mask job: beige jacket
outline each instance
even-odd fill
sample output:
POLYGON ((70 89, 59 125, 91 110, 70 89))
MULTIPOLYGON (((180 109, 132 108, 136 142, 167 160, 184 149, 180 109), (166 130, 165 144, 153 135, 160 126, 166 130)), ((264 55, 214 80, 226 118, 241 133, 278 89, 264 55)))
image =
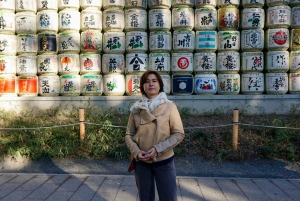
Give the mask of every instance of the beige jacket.
POLYGON ((157 161, 161 161, 169 158, 174 155, 173 148, 181 142, 185 136, 183 127, 179 112, 175 104, 171 102, 169 103, 164 103, 160 105, 151 113, 146 110, 141 110, 140 113, 131 113, 128 122, 125 138, 126 143, 132 155, 137 159, 138 154, 141 150, 146 151, 153 147, 157 149, 158 156, 156 157, 157 161))

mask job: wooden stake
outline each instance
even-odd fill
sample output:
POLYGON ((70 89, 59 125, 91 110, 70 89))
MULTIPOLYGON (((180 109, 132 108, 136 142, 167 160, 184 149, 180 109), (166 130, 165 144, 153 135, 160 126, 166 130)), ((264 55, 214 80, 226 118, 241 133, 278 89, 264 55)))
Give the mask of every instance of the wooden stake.
MULTIPOLYGON (((232 145, 235 152, 238 148, 238 125, 233 125, 232 132, 232 145)), ((234 109, 233 112, 233 123, 238 123, 239 121, 239 111, 238 109, 234 109)))
POLYGON ((80 128, 80 140, 84 140, 85 134, 85 124, 83 123, 84 121, 84 109, 79 109, 79 114, 80 128))

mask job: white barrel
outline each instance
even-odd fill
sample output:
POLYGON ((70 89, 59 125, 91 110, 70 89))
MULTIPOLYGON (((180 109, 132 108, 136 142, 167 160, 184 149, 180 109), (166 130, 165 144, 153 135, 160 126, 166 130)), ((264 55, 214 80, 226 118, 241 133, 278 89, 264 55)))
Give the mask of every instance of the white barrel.
POLYGON ((80 27, 81 31, 92 30, 102 30, 102 12, 96 8, 92 7, 93 8, 89 7, 81 11, 80 16, 81 14, 81 18, 80 23, 81 21, 80 27))
POLYGON ((37 12, 37 32, 48 32, 57 33, 58 31, 58 13, 54 10, 44 10, 37 12))
POLYGON ((79 32, 75 31, 64 31, 66 32, 62 32, 57 35, 58 39, 58 52, 61 53, 79 53, 80 51, 80 36, 79 32))
POLYGON ((17 82, 18 88, 17 92, 18 96, 37 96, 38 94, 38 76, 34 75, 20 75, 22 76, 18 76, 17 82))
POLYGON ((69 30, 75 31, 79 31, 80 29, 80 23, 79 23, 81 18, 80 17, 80 13, 78 10, 74 9, 66 9, 59 11, 58 25, 58 29, 60 32, 67 31, 71 31, 69 30))
POLYGON ((232 31, 228 30, 230 31, 219 31, 218 34, 218 50, 221 51, 239 51, 240 47, 240 32, 238 31, 232 31))
POLYGON ((290 48, 288 49, 293 50, 295 51, 300 50, 300 29, 292 29, 290 32, 290 48))
POLYGON ((28 75, 28 74, 32 75, 36 75, 37 73, 37 57, 35 56, 17 56, 17 60, 16 73, 18 75, 28 75))
POLYGON ((173 33, 173 51, 176 52, 194 52, 195 48, 195 33, 194 31, 186 30, 175 30, 173 33))
POLYGON ((80 70, 80 64, 79 55, 77 54, 58 54, 58 71, 59 75, 70 74, 79 74, 80 70))
POLYGON ((14 12, 15 12, 15 0, 7 1, 3 0, 1 1, 0 2, 0 9, 6 10, 10 10, 14 12))
POLYGON ((289 69, 291 73, 299 73, 300 71, 300 51, 291 51, 290 54, 290 64, 289 69))
POLYGON ((16 30, 15 21, 15 13, 10 10, 0 10, 0 34, 15 34, 15 28, 16 30))
POLYGON ((110 8, 103 11, 102 23, 103 29, 105 32, 108 31, 123 31, 123 30, 125 26, 125 15, 123 10, 121 10, 114 8, 110 8))
POLYGON ((121 54, 125 53, 125 33, 123 32, 105 32, 103 35, 103 52, 109 54, 107 53, 121 54))
POLYGON ((17 96, 17 77, 16 75, 8 74, 0 74, 0 97, 7 96, 17 96))
POLYGON ((290 0, 266 0, 266 3, 269 7, 281 5, 288 5, 290 2, 290 0))
POLYGON ((160 52, 162 53, 150 53, 149 56, 149 70, 152 70, 157 71, 161 74, 168 74, 170 73, 171 65, 171 61, 170 54, 168 53, 164 53, 160 52))
POLYGON ((286 73, 265 73, 265 90, 267 94, 286 94, 288 91, 288 74, 286 73))
POLYGON ((19 12, 28 11, 36 13, 37 9, 37 1, 35 0, 16 0, 15 4, 16 12, 19 12))
POLYGON ((18 12, 20 13, 16 13, 15 18, 15 32, 18 34, 36 34, 37 30, 37 16, 35 13, 29 12, 18 12))
POLYGON ((240 90, 240 75, 238 74, 218 74, 217 81, 217 93, 221 95, 235 95, 239 94, 240 90))
POLYGON ((297 0, 289 0, 290 4, 291 7, 295 7, 300 6, 300 2, 297 0))
POLYGON ((56 54, 58 49, 57 44, 57 34, 49 33, 39 33, 38 35, 37 33, 38 41, 38 54, 56 54))
POLYGON ((81 93, 80 85, 81 83, 81 79, 80 75, 70 74, 65 74, 60 76, 60 95, 65 96, 79 96, 81 93))
POLYGON ((194 9, 192 8, 173 8, 172 11, 172 27, 174 30, 179 29, 183 29, 192 30, 194 27, 194 9))
POLYGON ((45 96, 49 97, 58 96, 60 92, 60 77, 57 75, 40 75, 38 78, 38 94, 41 96, 45 96))
POLYGON ((102 70, 103 74, 123 74, 125 71, 125 59, 123 54, 103 54, 102 59, 102 70))
POLYGON ((216 54, 214 53, 206 53, 202 52, 204 53, 195 53, 194 56, 194 72, 197 74, 211 74, 216 72, 216 54))
POLYGON ((289 88, 289 92, 292 94, 299 94, 300 92, 300 74, 298 73, 290 73, 288 74, 289 88))
POLYGON ((0 34, 0 51, 2 55, 16 55, 17 39, 15 35, 0 34))
POLYGON ((126 85, 126 89, 125 91, 128 96, 139 96, 141 95, 140 86, 140 79, 142 75, 140 74, 127 74, 125 79, 126 85))
POLYGON ((80 0, 80 5, 81 9, 86 9, 87 7, 91 7, 96 8, 100 10, 101 10, 102 6, 102 2, 103 4, 102 0, 80 0))
POLYGON ((293 7, 291 13, 291 26, 289 26, 293 29, 299 29, 300 27, 300 7, 293 7))
POLYGON ((16 74, 16 56, 0 55, 0 74, 16 74))
POLYGON ((290 64, 289 60, 290 56, 289 55, 289 51, 270 51, 265 53, 266 55, 266 70, 271 73, 286 73, 289 69, 289 64, 290 64))
POLYGON ((250 0, 242 0, 241 2, 241 6, 242 4, 244 8, 262 8, 264 6, 265 2, 265 0, 254 0, 256 1, 250 0))
POLYGON ((195 30, 199 31, 202 30, 215 30, 217 27, 218 23, 217 12, 216 8, 212 7, 204 7, 200 8, 197 8, 195 11, 195 30))
POLYGON ((217 0, 217 4, 219 8, 226 7, 238 7, 240 4, 240 0, 229 0, 231 1, 225 0, 217 0))
POLYGON ((125 9, 136 8, 145 9, 146 11, 147 7, 147 0, 125 0, 125 9))
POLYGON ((262 94, 264 91, 264 74, 262 73, 244 73, 242 74, 241 85, 241 92, 244 94, 262 94))
POLYGON ((51 55, 47 54, 48 55, 37 55, 37 71, 38 75, 57 75, 58 73, 58 57, 55 53, 55 55, 51 55))
POLYGON ((94 74, 85 74, 81 76, 81 94, 84 96, 101 96, 103 92, 103 82, 102 75, 94 74))
POLYGON ((167 53, 171 51, 172 49, 172 35, 170 31, 166 31, 162 30, 163 31, 151 31, 150 33, 149 42, 149 46, 150 52, 165 52, 167 53))
POLYGON ((113 0, 115 1, 107 0, 103 0, 103 6, 104 10, 112 8, 117 9, 123 9, 125 5, 125 0, 113 0))
POLYGON ((148 7, 151 9, 163 8, 170 9, 171 7, 171 0, 148 0, 148 7))
POLYGON ((208 30, 204 31, 196 31, 195 38, 195 48, 196 52, 215 52, 218 48, 218 32, 216 31, 211 31, 208 30))
POLYGON ((249 30, 242 30, 241 35, 241 49, 244 51, 250 51, 248 52, 255 51, 262 51, 264 48, 264 31, 261 29, 253 29, 249 30))
POLYGON ((68 9, 70 8, 74 9, 79 10, 80 6, 80 2, 79 1, 81 0, 58 0, 58 10, 68 9))
POLYGON ((141 74, 149 69, 148 64, 148 54, 144 53, 130 53, 126 54, 126 66, 125 73, 128 74, 141 74))
POLYGON ((147 11, 142 9, 133 8, 131 9, 126 9, 125 12, 125 30, 128 31, 146 31, 147 27, 147 11))
POLYGON ((196 8, 205 7, 216 7, 217 5, 217 0, 208 0, 210 1, 202 0, 195 0, 195 6, 196 8))
POLYGON ((50 0, 37 0, 37 11, 46 10, 53 10, 57 11, 58 9, 58 1, 54 0, 56 1, 50 0))
POLYGON ((246 8, 242 10, 241 27, 243 29, 264 29, 265 23, 265 12, 263 8, 246 8))
POLYGON ((201 95, 213 95, 217 93, 217 78, 216 74, 196 74, 194 79, 195 79, 194 84, 195 88, 194 90, 196 94, 201 95))
POLYGON ((101 31, 97 30, 89 30, 87 31, 81 32, 81 52, 86 53, 100 53, 102 49, 102 35, 101 31))
POLYGON ((149 9, 148 15, 149 27, 150 31, 159 30, 164 30, 168 31, 172 28, 171 25, 171 11, 168 9, 151 9, 150 11, 149 9))
POLYGON ((100 74, 101 72, 101 58, 99 54, 80 54, 80 74, 100 74))
POLYGON ((180 7, 193 7, 194 5, 194 0, 183 0, 185 1, 179 0, 171 0, 171 5, 173 8, 180 7))
POLYGON ((190 95, 193 93, 194 89, 194 79, 192 74, 176 74, 172 75, 172 82, 171 80, 172 86, 172 93, 175 95, 190 95))
POLYGON ((171 62, 172 68, 172 72, 175 74, 188 74, 193 72, 193 53, 173 53, 172 56, 171 62))
POLYGON ((239 28, 239 9, 234 7, 224 7, 218 9, 218 29, 221 30, 238 30, 239 28))
POLYGON ((126 47, 125 45, 126 52, 130 53, 135 52, 141 53, 142 52, 147 52, 148 48, 148 39, 147 32, 135 31, 131 31, 133 32, 128 32, 126 33, 125 42, 126 47))
POLYGON ((252 73, 257 72, 255 73, 263 72, 264 68, 264 56, 263 52, 242 52, 241 55, 241 71, 244 73, 252 73))
POLYGON ((163 88, 165 93, 168 95, 171 93, 171 80, 170 75, 165 74, 161 74, 161 76, 163 83, 164 87, 163 88))
POLYGON ((271 6, 273 7, 269 7, 266 11, 266 27, 271 29, 272 28, 289 28, 291 24, 291 8, 288 6, 271 6))
POLYGON ((125 79, 124 75, 120 74, 107 74, 103 76, 104 87, 103 94, 107 96, 123 96, 125 92, 125 79))
POLYGON ((265 48, 271 51, 276 50, 288 50, 289 46, 289 30, 284 28, 280 28, 276 29, 269 29, 265 31, 265 48))
POLYGON ((37 35, 33 34, 18 34, 17 37, 17 54, 22 55, 36 55, 37 53, 38 46, 37 41, 37 35))
POLYGON ((219 52, 217 56, 217 71, 218 73, 229 74, 235 74, 239 72, 240 68, 240 53, 238 52, 219 52))

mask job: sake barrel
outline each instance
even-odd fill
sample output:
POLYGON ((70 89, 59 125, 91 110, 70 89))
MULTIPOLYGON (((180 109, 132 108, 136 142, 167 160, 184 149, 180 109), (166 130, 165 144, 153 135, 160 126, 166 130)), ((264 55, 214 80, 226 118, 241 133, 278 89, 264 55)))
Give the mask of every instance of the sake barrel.
POLYGON ((284 6, 273 6, 269 7, 266 11, 266 27, 270 29, 273 28, 289 28, 291 24, 291 8, 288 6, 284 6))
POLYGON ((238 31, 232 31, 228 30, 230 31, 219 31, 218 34, 218 50, 221 51, 239 51, 240 47, 240 32, 238 31))
POLYGON ((194 79, 192 74, 175 74, 173 75, 172 76, 172 93, 175 95, 190 95, 193 93, 194 85, 194 79))
POLYGON ((37 9, 37 1, 35 0, 16 0, 15 4, 16 10, 16 12, 28 11, 36 13, 37 9))
POLYGON ((290 54, 290 65, 289 67, 290 73, 299 73, 300 71, 300 51, 291 51, 290 54))
POLYGON ((170 9, 171 7, 171 0, 148 0, 148 6, 150 9, 163 8, 170 9))
POLYGON ((238 52, 219 52, 217 56, 217 69, 218 73, 227 74, 235 74, 239 72, 240 68, 240 53, 238 52))
POLYGON ((89 7, 96 8, 100 10, 101 10, 102 6, 102 2, 103 4, 102 0, 80 0, 80 6, 82 10, 87 8, 89 7))
POLYGON ((242 74, 241 85, 241 92, 244 94, 262 94, 264 91, 264 74, 262 73, 244 73, 242 74))
POLYGON ((143 9, 131 8, 133 9, 126 9, 125 12, 125 30, 128 31, 146 31, 147 27, 147 11, 143 9))
POLYGON ((124 20, 125 22, 125 16, 124 11, 119 9, 113 8, 108 8, 110 9, 105 9, 103 12, 102 23, 103 29, 105 32, 108 31, 123 31, 123 30, 125 26, 124 20))
POLYGON ((264 68, 264 56, 263 52, 242 52, 241 55, 241 61, 242 59, 241 66, 241 71, 244 73, 254 73, 254 72, 258 73, 263 72, 264 68))
POLYGON ((80 73, 83 74, 100 74, 101 70, 101 58, 99 54, 80 54, 80 73))
POLYGON ((135 31, 131 31, 133 32, 128 32, 126 33, 125 42, 125 48, 126 52, 131 53, 135 52, 142 53, 140 52, 146 53, 146 52, 148 49, 148 41, 147 32, 135 31))
POLYGON ((290 6, 293 7, 300 6, 300 2, 297 0, 290 0, 289 3, 290 1, 290 6))
POLYGON ((195 53, 194 56, 194 72, 197 74, 211 74, 216 72, 216 54, 214 53, 206 53, 202 52, 204 53, 195 53))
POLYGON ((266 52, 266 57, 265 55, 266 61, 266 70, 271 73, 286 73, 289 69, 289 64, 290 64, 289 60, 290 56, 289 55, 289 51, 268 51, 270 52, 266 52))
POLYGON ((97 30, 89 30, 87 31, 81 32, 81 52, 86 53, 100 53, 102 49, 102 35, 101 31, 97 30))
POLYGON ((96 74, 85 74, 81 76, 81 95, 86 96, 101 96, 103 92, 103 82, 102 75, 96 74))
POLYGON ((246 8, 242 10, 241 27, 243 29, 264 29, 265 23, 265 13, 263 8, 246 8))
POLYGON ((103 76, 104 87, 103 94, 107 96, 123 96, 125 92, 125 80, 124 75, 120 74, 107 74, 103 76))
POLYGON ((193 52, 195 49, 195 33, 194 31, 186 30, 175 30, 173 33, 173 48, 174 52, 193 52))
POLYGON ((240 75, 238 74, 218 74, 217 81, 218 85, 217 86, 217 93, 221 95, 235 95, 239 94, 240 90, 240 75))
POLYGON ((17 36, 13 35, 4 34, 0 34, 0 51, 2 55, 16 55, 17 51, 17 36))
POLYGON ((38 78, 38 89, 39 87, 38 93, 40 96, 44 96, 51 97, 58 96, 60 92, 60 77, 57 75, 40 75, 38 78))
POLYGON ((125 59, 123 54, 103 54, 102 59, 102 70, 103 74, 123 74, 125 70, 125 59))
POLYGON ((19 56, 21 55, 17 56, 17 61, 16 59, 17 64, 16 69, 16 74, 19 75, 28 75, 28 74, 32 75, 36 75, 37 73, 37 57, 35 56, 19 56))
POLYGON ((66 31, 62 32, 57 35, 58 39, 58 52, 61 53, 71 53, 75 54, 76 53, 78 54, 80 51, 80 36, 79 32, 75 31, 66 31))
POLYGON ((204 31, 196 31, 195 38, 195 48, 196 52, 215 52, 218 48, 218 35, 217 31, 211 31, 208 30, 204 31))
POLYGON ((53 10, 57 11, 58 9, 58 1, 48 0, 37 0, 37 11, 46 10, 53 10))
POLYGON ((168 9, 150 9, 148 13, 148 15, 149 27, 150 31, 160 30, 164 30, 168 31, 172 28, 171 25, 171 11, 168 9))
POLYGON ((146 11, 147 7, 147 1, 145 0, 125 0, 125 9, 136 8, 145 9, 146 11))
POLYGON ((18 96, 37 96, 38 94, 38 76, 34 75, 20 75, 22 76, 18 76, 18 90, 17 92, 18 96))
POLYGON ((37 32, 41 32, 56 33, 58 32, 58 13, 54 10, 44 10, 37 12, 37 32))
POLYGON ((31 12, 17 12, 15 16, 15 32, 18 34, 36 34, 37 30, 37 16, 35 13, 31 12))
POLYGON ((161 73, 161 77, 163 82, 164 87, 163 88, 165 93, 168 95, 171 93, 171 80, 170 75, 162 74, 161 73))
POLYGON ((20 55, 36 55, 37 53, 38 46, 37 41, 38 43, 37 36, 38 35, 32 34, 18 34, 17 37, 17 54, 20 55))
POLYGON ((235 7, 223 7, 218 9, 218 29, 221 30, 238 30, 239 28, 239 9, 235 7))
POLYGON ((6 10, 10 10, 14 12, 15 12, 15 0, 10 0, 12 1, 0 1, 0 9, 6 10))
POLYGON ((103 35, 103 52, 108 54, 111 53, 117 54, 121 54, 125 53, 125 33, 123 32, 105 32, 103 35))
POLYGON ((253 29, 251 30, 242 30, 241 35, 241 48, 243 51, 247 51, 252 52, 250 51, 257 52, 262 51, 264 48, 264 31, 261 29, 253 29))
POLYGON ((242 1, 241 6, 242 4, 244 8, 262 8, 264 6, 265 2, 265 0, 255 0, 257 1, 249 0, 242 0, 241 3, 242 1))
POLYGON ((148 66, 148 54, 144 53, 128 53, 130 54, 126 54, 126 66, 125 73, 128 74, 141 74, 146 71, 147 71, 149 67, 148 66))
POLYGON ((291 23, 290 27, 293 29, 299 29, 300 27, 300 7, 293 7, 291 11, 291 23))
POLYGON ((193 53, 173 53, 172 56, 171 64, 172 66, 172 72, 175 74, 189 74, 193 72, 193 53))
POLYGON ((171 0, 171 5, 173 8, 182 7, 191 7, 191 9, 194 5, 194 0, 183 0, 185 1, 179 0, 171 0))
POLYGON ((265 48, 271 51, 277 50, 281 51, 288 50, 289 46, 290 39, 289 36, 289 29, 281 28, 277 28, 279 29, 269 29, 265 31, 265 36, 266 34, 265 41, 265 48))
POLYGON ((289 92, 292 94, 299 94, 300 92, 300 74, 298 73, 290 73, 288 74, 289 88, 289 92))
POLYGON ((37 71, 38 75, 57 75, 58 73, 58 56, 56 55, 37 55, 37 71))
POLYGON ((58 9, 60 10, 72 8, 73 9, 79 10, 80 6, 80 4, 79 0, 58 0, 58 9))
POLYGON ((202 0, 195 0, 195 6, 196 8, 205 7, 216 7, 217 5, 217 0, 208 0, 210 1, 202 0))
POLYGON ((80 75, 70 74, 65 74, 60 76, 60 95, 65 96, 79 96, 81 92, 80 89, 81 80, 80 75))
POLYGON ((3 74, 11 74, 15 75, 16 73, 16 56, 2 55, 0 55, 0 75, 3 74))
POLYGON ((58 71, 59 75, 70 74, 79 74, 80 70, 80 64, 79 55, 77 54, 58 54, 58 71))
POLYGON ((15 28, 16 30, 15 21, 15 13, 10 10, 0 10, 0 34, 15 34, 15 28))
POLYGON ((7 96, 17 96, 17 76, 16 76, 12 74, 0 74, 0 97, 7 96))
POLYGON ((139 96, 141 95, 140 86, 140 79, 142 75, 140 74, 128 74, 124 77, 126 77, 126 90, 125 90, 127 95, 130 96, 139 96))
POLYGON ((109 9, 123 9, 125 5, 125 0, 113 0, 115 1, 107 0, 103 0, 103 6, 104 10, 109 9))
POLYGON ((290 0, 266 0, 266 4, 270 7, 276 6, 279 5, 288 5, 290 2, 290 0))
POLYGON ((172 35, 170 31, 166 31, 162 30, 163 31, 152 31, 150 32, 149 45, 150 52, 165 52, 167 53, 171 51, 172 49, 172 35))
POLYGON ((40 33, 37 35, 38 39, 38 54, 57 54, 58 47, 57 46, 57 34, 47 33, 40 33))
POLYGON ((74 9, 66 9, 59 11, 58 30, 61 32, 66 31, 70 31, 70 30, 79 32, 78 31, 80 30, 80 23, 79 23, 81 18, 80 17, 80 13, 78 10, 74 9))
POLYGON ((80 16, 81 14, 81 23, 80 27, 81 31, 91 30, 102 30, 102 12, 95 7, 89 7, 81 11, 80 16))
POLYGON ((200 7, 202 8, 197 8, 195 11, 195 30, 199 31, 202 30, 214 30, 216 29, 218 24, 217 11, 215 7, 200 7))
POLYGON ((168 53, 150 53, 149 56, 149 70, 152 70, 157 71, 161 74, 169 74, 170 72, 171 67, 171 63, 170 54, 168 53))
POLYGON ((231 1, 225 0, 217 0, 217 4, 219 8, 228 7, 238 7, 240 5, 240 1, 238 0, 229 0, 231 1))
POLYGON ((194 84, 195 88, 194 90, 196 94, 201 95, 213 95, 217 93, 217 78, 216 74, 196 74, 195 77, 195 82, 194 84))
POLYGON ((184 8, 173 8, 172 11, 172 27, 174 30, 179 29, 183 29, 192 30, 194 27, 194 12, 193 8, 186 8, 182 7, 184 8))
POLYGON ((290 32, 290 50, 294 50, 295 51, 300 50, 300 29, 292 29, 290 32))
POLYGON ((288 91, 288 74, 286 73, 265 73, 265 85, 266 89, 265 90, 267 94, 286 94, 288 91))

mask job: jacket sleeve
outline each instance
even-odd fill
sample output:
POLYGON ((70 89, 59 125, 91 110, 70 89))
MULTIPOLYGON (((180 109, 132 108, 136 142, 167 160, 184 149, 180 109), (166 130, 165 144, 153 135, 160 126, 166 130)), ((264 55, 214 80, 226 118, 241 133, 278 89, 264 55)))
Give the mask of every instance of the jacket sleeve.
POLYGON ((125 137, 125 141, 127 146, 131 153, 134 157, 136 159, 139 152, 141 151, 136 142, 134 142, 133 138, 136 133, 136 128, 134 120, 133 113, 130 113, 130 114, 126 131, 125 137))
POLYGON ((170 110, 171 108, 171 110, 169 118, 170 130, 170 137, 163 141, 153 146, 156 148, 156 149, 159 156, 164 153, 178 145, 183 139, 184 139, 185 135, 181 118, 178 110, 175 104, 173 103, 172 102, 170 110))

